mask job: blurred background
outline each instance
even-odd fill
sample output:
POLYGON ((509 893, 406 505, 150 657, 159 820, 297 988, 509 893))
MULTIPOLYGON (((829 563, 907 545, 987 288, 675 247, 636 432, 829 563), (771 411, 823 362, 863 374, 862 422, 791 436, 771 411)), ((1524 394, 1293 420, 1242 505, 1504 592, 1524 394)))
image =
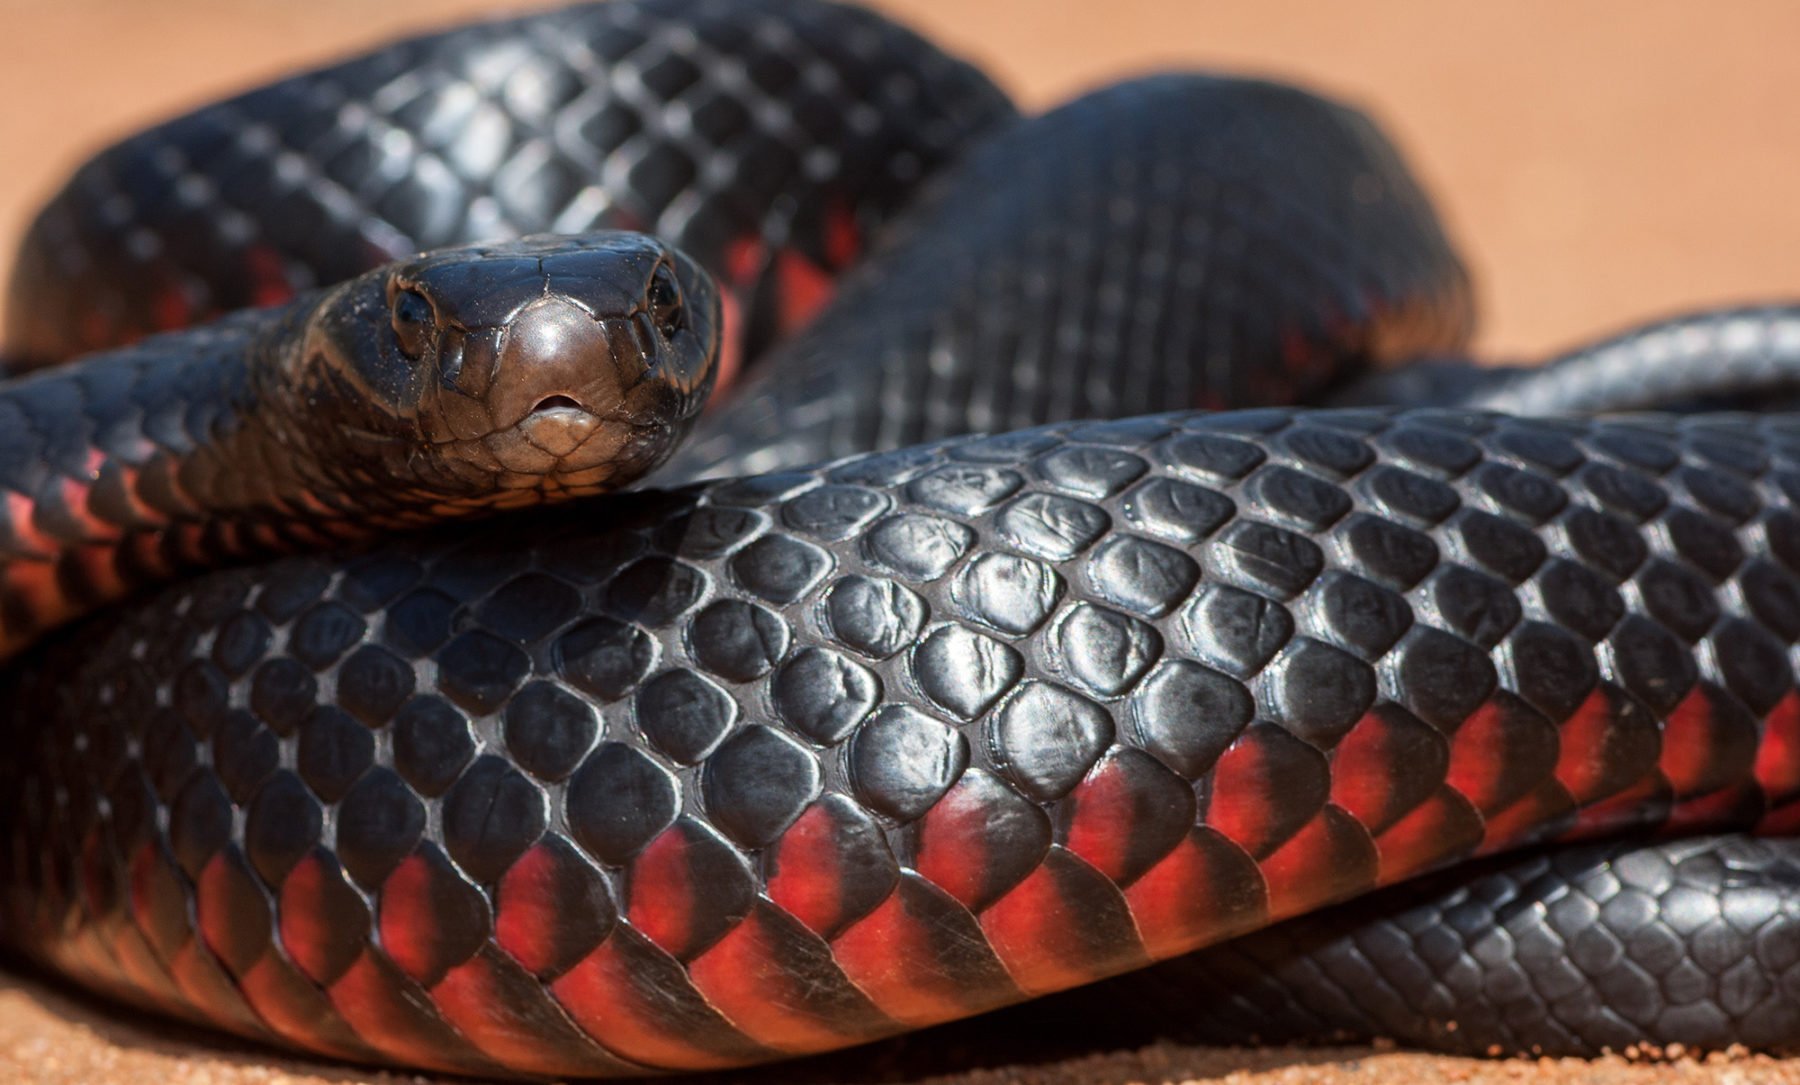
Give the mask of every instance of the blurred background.
MULTIPOLYGON (((1787 0, 1739 0, 1716 8, 1679 0, 1514 0, 1505 4, 1403 0, 1101 0, 873 0, 880 7, 993 72, 1027 109, 1040 110, 1097 83, 1156 66, 1217 67, 1282 77, 1348 98, 1370 110, 1396 138, 1436 199, 1478 280, 1482 310, 1480 349, 1490 355, 1527 358, 1675 308, 1800 294, 1800 106, 1795 105, 1793 50, 1800 37, 1800 5, 1787 0)), ((83 156, 131 129, 254 82, 403 33, 539 4, 465 0, 0 0, 0 264, 6 264, 31 213, 83 156)))

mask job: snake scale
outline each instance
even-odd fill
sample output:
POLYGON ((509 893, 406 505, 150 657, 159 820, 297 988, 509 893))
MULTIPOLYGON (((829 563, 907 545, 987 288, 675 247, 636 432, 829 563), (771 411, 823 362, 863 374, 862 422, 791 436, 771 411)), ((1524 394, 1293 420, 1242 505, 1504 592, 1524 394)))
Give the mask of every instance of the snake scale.
POLYGON ((95 990, 169 1014, 335 1058, 482 1074, 620 1076, 726 1067, 837 1048, 1044 996, 1048 1011, 1210 1036, 1387 1035, 1445 1048, 1584 1052, 1639 1043, 1791 1045, 1800 1029, 1800 855, 1785 840, 1800 810, 1800 422, 1785 414, 1529 415, 1776 400, 1790 392, 1800 323, 1786 306, 1701 316, 1596 345, 1535 372, 1400 363, 1461 352, 1472 322, 1467 279, 1422 194, 1380 132, 1348 107, 1265 81, 1180 74, 1145 76, 1022 120, 986 77, 875 14, 823 2, 615 0, 421 37, 206 108, 102 151, 43 212, 23 246, 8 322, 15 380, 0 386, 8 648, 87 608, 105 611, 8 662, 0 788, 0 932, 14 949, 95 990), (246 305, 275 305, 185 332, 166 330, 246 305), (480 523, 400 531, 500 506, 480 523), (657 466, 646 489, 592 497, 657 466), (1640 365, 1678 374, 1645 396, 1640 365), (168 331, 64 366, 61 358, 168 331))

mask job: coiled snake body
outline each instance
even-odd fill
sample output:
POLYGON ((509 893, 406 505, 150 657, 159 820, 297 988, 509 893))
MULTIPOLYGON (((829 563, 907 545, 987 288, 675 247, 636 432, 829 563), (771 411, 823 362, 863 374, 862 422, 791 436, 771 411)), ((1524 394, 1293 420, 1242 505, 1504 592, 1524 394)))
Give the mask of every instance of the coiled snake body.
MULTIPOLYGON (((845 1046, 1179 958, 1093 1001, 1163 1008, 1200 1029, 1377 1031, 1450 1046, 1587 1050, 1639 1041, 1786 1045, 1797 1033, 1794 854, 1777 838, 1643 844, 1631 832, 1787 831, 1799 799, 1800 424, 1781 414, 1527 419, 1458 405, 1535 374, 1445 382, 1438 405, 1299 410, 1297 398, 1357 398, 1356 368, 1461 348, 1470 322, 1465 279, 1421 196, 1379 133, 1348 109, 1272 83, 1152 76, 1020 123, 984 77, 871 15, 829 5, 615 3, 426 38, 212 108, 107 151, 82 171, 28 238, 14 310, 22 366, 192 312, 280 296, 405 252, 513 231, 649 228, 720 274, 720 317, 684 258, 630 239, 522 244, 644 247, 592 309, 598 356, 663 390, 620 421, 683 425, 722 351, 755 360, 669 466, 665 487, 203 575, 52 639, 11 672, 0 893, 8 941, 85 985, 168 1012, 336 1057, 484 1073, 623 1075, 732 1065, 845 1046), (355 269, 307 262, 325 221, 367 242, 355 269), (1315 928, 1258 929, 1394 884, 1315 928), (832 274, 872 247, 817 318, 832 274), (916 204, 888 225, 914 175, 930 174, 916 204), (262 227, 243 208, 263 201, 287 210, 262 227), (199 272, 238 259, 220 288, 199 272)), ((39 487, 12 485, 13 568, 94 542, 41 530, 56 511, 107 509, 91 465, 152 430, 206 448, 243 406, 195 387, 159 415, 52 396, 87 429, 3 449, 39 487)), ((523 275, 454 274, 431 291, 377 271, 368 343, 478 342, 447 307, 523 275)), ((551 425, 540 453, 600 394, 559 369, 493 424, 551 425)), ((503 321, 490 349, 402 349, 443 386, 480 399, 509 350, 503 321)), ((58 565, 59 599, 93 604, 184 563, 58 565)), ((1788 309, 1735 316, 1751 332, 1714 351, 1765 354, 1760 389, 1786 381, 1788 309)), ((303 529, 232 533, 273 547, 302 543, 319 510, 291 493, 247 506, 303 529)), ((160 338, 113 358, 181 357, 214 331, 160 338)), ((231 489, 173 469, 197 516, 231 489)), ((0 389, 16 405, 77 378, 53 371, 0 389)), ((1565 375, 1628 351, 1630 340, 1558 364, 1565 375)), ((195 562, 260 548, 192 545, 195 562)), ((518 480, 533 499, 585 490, 518 480)), ((525 292, 568 291, 532 270, 525 292)))

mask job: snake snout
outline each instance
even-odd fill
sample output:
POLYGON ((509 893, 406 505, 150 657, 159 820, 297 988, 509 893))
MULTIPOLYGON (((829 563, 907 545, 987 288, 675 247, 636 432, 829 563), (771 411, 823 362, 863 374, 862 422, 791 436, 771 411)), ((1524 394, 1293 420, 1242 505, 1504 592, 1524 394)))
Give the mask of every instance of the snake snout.
POLYGON ((549 296, 537 300, 514 315, 505 328, 493 376, 485 391, 488 411, 496 430, 527 424, 534 428, 566 424, 581 417, 616 417, 625 406, 630 389, 641 380, 647 366, 639 346, 621 331, 618 320, 600 318, 571 299, 549 296))
POLYGON ((606 467, 609 474, 634 475, 648 469, 674 441, 683 422, 693 413, 696 398, 684 389, 683 367, 670 361, 671 349, 639 312, 600 311, 579 297, 557 291, 536 299, 510 316, 498 340, 490 375, 478 397, 492 428, 480 442, 485 452, 521 483, 532 477, 561 479, 606 467))

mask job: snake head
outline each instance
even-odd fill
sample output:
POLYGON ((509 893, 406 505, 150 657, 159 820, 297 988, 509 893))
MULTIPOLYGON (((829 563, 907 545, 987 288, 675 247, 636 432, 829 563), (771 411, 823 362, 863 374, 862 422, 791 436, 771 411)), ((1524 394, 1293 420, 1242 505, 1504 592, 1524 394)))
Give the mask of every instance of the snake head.
POLYGON ((642 233, 610 232, 571 236, 546 236, 432 252, 358 278, 328 299, 309 323, 302 369, 307 410, 331 432, 317 438, 356 446, 345 458, 367 477, 373 457, 395 486, 414 486, 422 502, 503 506, 616 488, 639 478, 664 460, 698 416, 715 377, 722 325, 717 289, 705 272, 678 250, 642 233))

